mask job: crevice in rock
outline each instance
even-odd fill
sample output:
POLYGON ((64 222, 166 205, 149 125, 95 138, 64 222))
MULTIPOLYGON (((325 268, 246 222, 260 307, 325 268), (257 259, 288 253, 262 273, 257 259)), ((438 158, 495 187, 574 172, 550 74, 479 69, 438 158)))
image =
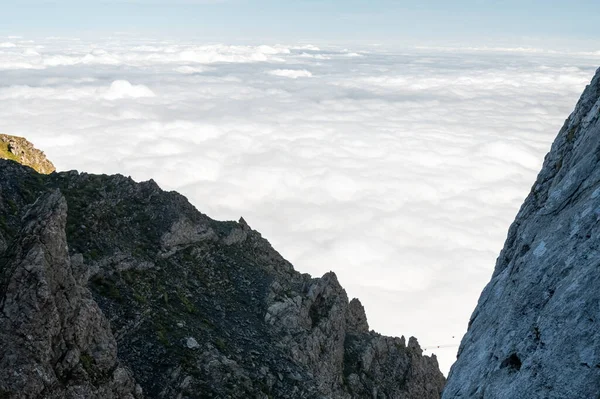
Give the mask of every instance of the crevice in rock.
POLYGON ((315 300, 309 310, 309 316, 311 320, 313 328, 317 326, 320 320, 328 314, 327 310, 325 307, 325 298, 320 294, 315 300))
POLYGON ((509 368, 518 371, 521 369, 522 362, 518 355, 515 353, 513 353, 501 363, 500 368, 501 369, 505 368, 509 368))

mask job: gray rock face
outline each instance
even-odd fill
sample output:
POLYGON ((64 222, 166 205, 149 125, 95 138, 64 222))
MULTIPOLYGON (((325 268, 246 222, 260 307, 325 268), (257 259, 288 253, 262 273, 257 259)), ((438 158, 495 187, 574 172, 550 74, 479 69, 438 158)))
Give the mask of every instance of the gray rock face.
POLYGON ((200 213, 179 194, 164 192, 152 181, 138 184, 122 176, 98 176, 71 172, 40 175, 11 161, 0 161, 0 398, 131 398, 144 396, 148 398, 313 398, 438 399, 445 381, 434 356, 423 356, 416 339, 383 337, 369 329, 364 309, 357 299, 350 301, 333 272, 318 278, 298 273, 263 237, 244 222, 217 222, 200 213))
POLYGON ((507 241, 499 257, 491 280, 484 290, 469 323, 469 329, 462 341, 457 360, 451 370, 443 398, 597 398, 600 388, 600 213, 600 69, 585 90, 574 111, 565 123, 544 162, 543 168, 509 231, 507 241))
POLYGON ((67 210, 65 198, 57 190, 40 198, 29 208, 22 221, 23 226, 14 244, 1 259, 0 314, 0 398, 123 398, 132 399, 136 396, 135 385, 130 371, 120 366, 117 360, 116 342, 111 332, 109 323, 87 289, 79 283, 71 264, 68 253, 65 232, 67 210))
POLYGON ((308 371, 305 376, 298 374, 291 377, 301 380, 305 378, 312 379, 316 384, 317 392, 331 398, 437 398, 445 380, 437 371, 437 362, 434 358, 424 357, 416 339, 411 337, 407 348, 404 338, 384 337, 369 331, 363 306, 357 298, 349 303, 345 292, 338 282, 335 274, 330 272, 321 278, 310 281, 303 295, 292 292, 281 295, 281 285, 277 282, 273 284, 265 321, 280 333, 277 345, 288 350, 294 362, 303 366, 308 371))

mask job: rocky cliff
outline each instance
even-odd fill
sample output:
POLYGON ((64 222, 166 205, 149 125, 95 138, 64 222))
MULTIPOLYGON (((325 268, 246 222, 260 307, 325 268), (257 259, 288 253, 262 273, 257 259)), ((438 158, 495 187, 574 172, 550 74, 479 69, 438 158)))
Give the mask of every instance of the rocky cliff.
POLYGON ((245 222, 217 222, 199 212, 180 194, 162 191, 154 182, 137 183, 123 176, 90 175, 73 171, 43 175, 9 160, 0 162, 0 398, 420 398, 439 398, 445 380, 434 357, 423 356, 416 339, 385 337, 369 330, 364 310, 358 299, 350 301, 333 272, 318 278, 299 273, 245 222))
POLYGON ((511 227, 504 247, 499 256, 491 281, 485 288, 469 323, 469 327, 459 349, 457 362, 452 367, 443 398, 598 398, 600 388, 600 251, 600 69, 586 89, 574 111, 566 121, 544 161, 543 168, 511 227))
POLYGON ((56 167, 48 160, 43 152, 36 148, 29 141, 22 137, 0 134, 0 159, 6 159, 13 160, 22 164, 30 167, 40 173, 47 174, 54 172, 56 167))
POLYGON ((66 201, 57 190, 42 196, 32 205, 27 208, 21 221, 22 225, 11 248, 0 260, 2 311, 0 318, 0 397, 53 398, 133 398, 136 392, 130 371, 118 365, 115 339, 111 331, 108 322, 86 288, 77 280, 82 277, 69 258, 65 236, 66 214, 66 201))

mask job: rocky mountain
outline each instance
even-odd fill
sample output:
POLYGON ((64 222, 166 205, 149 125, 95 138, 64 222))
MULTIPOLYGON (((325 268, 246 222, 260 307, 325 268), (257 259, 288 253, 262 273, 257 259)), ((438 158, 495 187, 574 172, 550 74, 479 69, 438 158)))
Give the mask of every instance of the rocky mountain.
POLYGON ((130 371, 118 365, 116 342, 107 320, 87 289, 80 282, 81 273, 71 261, 68 253, 65 233, 66 213, 66 202, 59 190, 42 195, 28 210, 21 220, 22 226, 14 243, 1 260, 1 273, 2 315, 0 319, 0 393, 0 397, 95 398, 132 398, 141 391, 135 388, 130 371))
POLYGON ((217 222, 199 212, 179 193, 162 191, 153 181, 138 183, 124 176, 91 175, 74 171, 44 175, 10 160, 0 162, 0 398, 416 398, 439 398, 445 381, 434 357, 424 356, 415 338, 390 338, 369 330, 364 310, 357 298, 350 301, 332 271, 317 279, 298 272, 245 222, 217 222))
POLYGON ((48 160, 43 152, 35 148, 29 141, 22 137, 0 134, 0 159, 7 159, 15 161, 32 168, 38 172, 44 174, 48 174, 55 171, 54 165, 48 160))
POLYGON ((468 330, 459 349, 457 361, 451 369, 443 398, 598 398, 600 391, 600 247, 600 68, 559 133, 528 196, 510 228, 504 248, 501 252, 490 282, 485 288, 471 317, 468 330))

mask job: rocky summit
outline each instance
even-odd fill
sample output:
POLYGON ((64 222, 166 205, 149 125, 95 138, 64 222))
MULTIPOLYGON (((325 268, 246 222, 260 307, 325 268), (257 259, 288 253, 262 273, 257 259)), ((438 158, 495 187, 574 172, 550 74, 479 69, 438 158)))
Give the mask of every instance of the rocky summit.
POLYGON ((484 290, 471 317, 468 330, 459 349, 457 362, 452 366, 443 399, 466 398, 598 398, 600 388, 600 250, 600 68, 559 133, 529 194, 510 229, 504 248, 500 254, 491 280, 484 290))
POLYGON ((362 304, 355 298, 351 302, 332 271, 317 279, 298 272, 263 238, 245 222, 218 222, 197 211, 180 193, 163 191, 152 181, 137 183, 124 176, 91 175, 74 171, 44 175, 10 160, 0 160, 0 398, 368 398, 428 399, 439 398, 445 381, 434 356, 424 356, 416 339, 384 337, 370 330, 362 304))
POLYGON ((55 171, 54 165, 48 160, 43 152, 35 148, 29 141, 22 137, 0 134, 0 159, 7 159, 15 161, 32 168, 38 172, 44 174, 48 174, 55 171))

